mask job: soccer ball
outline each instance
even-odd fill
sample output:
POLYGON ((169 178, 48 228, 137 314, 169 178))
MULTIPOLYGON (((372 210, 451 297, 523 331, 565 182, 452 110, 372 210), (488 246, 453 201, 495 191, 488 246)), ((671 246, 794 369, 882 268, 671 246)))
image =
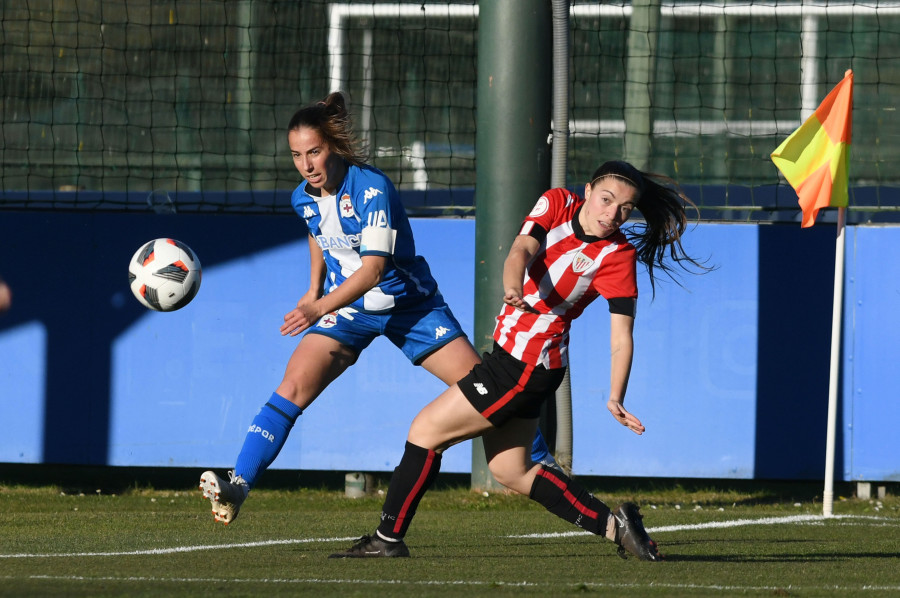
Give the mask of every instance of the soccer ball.
POLYGON ((166 312, 178 310, 188 304, 197 295, 201 282, 201 264, 195 253, 185 244, 174 239, 163 238, 150 241, 137 250, 129 264, 129 283, 132 292, 141 304, 150 309, 166 312))

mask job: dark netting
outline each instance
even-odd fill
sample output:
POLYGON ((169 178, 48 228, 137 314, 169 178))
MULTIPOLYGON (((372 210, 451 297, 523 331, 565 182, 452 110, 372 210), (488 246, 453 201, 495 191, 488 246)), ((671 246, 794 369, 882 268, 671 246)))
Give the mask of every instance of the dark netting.
MULTIPOLYGON (((372 163, 386 171, 409 200, 436 213, 470 213, 474 188, 478 2, 374 2, 183 0, 176 3, 147 0, 24 0, 2 4, 2 109, 0 113, 0 209, 55 209, 60 208, 278 212, 290 209, 285 196, 299 180, 287 153, 285 126, 296 108, 339 88, 348 94, 356 128, 369 145, 372 163)), ((571 65, 568 182, 582 185, 601 159, 626 156, 626 131, 648 130, 647 169, 669 174, 688 187, 697 204, 727 217, 765 219, 782 210, 796 211, 796 196, 782 184, 768 154, 805 119, 849 67, 855 72, 854 132, 851 153, 851 211, 896 212, 899 171, 888 166, 900 148, 900 135, 893 123, 900 86, 900 3, 663 3, 650 21, 634 18, 630 4, 571 3, 571 65)))

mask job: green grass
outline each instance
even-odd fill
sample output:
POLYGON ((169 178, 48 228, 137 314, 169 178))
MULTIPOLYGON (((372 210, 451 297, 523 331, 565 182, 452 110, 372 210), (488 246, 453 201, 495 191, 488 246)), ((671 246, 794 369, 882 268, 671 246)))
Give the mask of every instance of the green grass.
POLYGON ((709 528, 715 522, 821 514, 822 508, 809 486, 735 484, 730 487, 653 483, 636 486, 586 481, 610 506, 629 499, 641 503, 646 525, 668 559, 661 564, 619 559, 612 543, 578 531, 523 497, 492 492, 489 496, 446 485, 426 495, 407 539, 413 558, 389 560, 328 560, 328 553, 349 546, 349 539, 372 531, 378 520, 382 498, 347 499, 339 489, 255 490, 235 523, 227 527, 212 522, 207 503, 193 488, 167 490, 133 487, 111 493, 52 486, 0 486, 0 596, 292 596, 307 593, 319 596, 581 596, 884 596, 900 594, 900 499, 890 494, 883 500, 836 499, 834 519, 709 528))

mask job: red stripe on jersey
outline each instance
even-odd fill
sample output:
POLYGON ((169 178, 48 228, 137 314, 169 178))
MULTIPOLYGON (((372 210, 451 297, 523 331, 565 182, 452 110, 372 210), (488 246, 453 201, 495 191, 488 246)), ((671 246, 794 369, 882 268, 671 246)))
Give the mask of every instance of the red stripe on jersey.
POLYGON ((394 533, 398 534, 400 533, 412 502, 420 495, 421 489, 425 482, 432 468, 432 465, 436 456, 436 452, 429 449, 424 466, 414 486, 409 494, 406 498, 398 515, 393 530, 394 533))
POLYGON ((481 413, 483 417, 488 418, 505 405, 520 392, 524 389, 524 386, 528 381, 534 369, 535 365, 527 365, 514 387, 505 393, 502 397, 481 413))
POLYGON ((569 491, 567 483, 543 467, 536 473, 551 482, 563 491, 564 498, 578 511, 584 515, 595 520, 598 519, 598 513, 585 505, 581 502, 569 491))
POLYGON ((636 267, 636 252, 623 233, 617 232, 604 239, 577 238, 573 222, 585 200, 563 189, 553 189, 544 194, 526 219, 521 232, 539 225, 547 234, 534 258, 528 266, 523 286, 524 300, 539 313, 525 313, 505 304, 498 317, 493 339, 515 358, 535 365, 540 364, 552 369, 567 365, 568 332, 572 321, 583 313, 584 309, 600 295, 608 298, 637 298, 636 267))

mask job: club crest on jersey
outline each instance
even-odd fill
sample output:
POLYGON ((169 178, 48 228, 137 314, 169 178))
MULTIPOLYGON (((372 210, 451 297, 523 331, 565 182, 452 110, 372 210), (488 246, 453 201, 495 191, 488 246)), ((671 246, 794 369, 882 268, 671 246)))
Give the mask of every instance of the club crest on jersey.
POLYGON ((590 259, 581 252, 577 253, 572 262, 572 268, 573 272, 577 273, 581 273, 586 271, 594 264, 594 260, 590 259))
POLYGON ((535 204, 530 213, 529 216, 534 217, 538 217, 544 214, 548 211, 549 207, 549 202, 545 196, 541 196, 535 204))
POLYGON ((330 328, 335 326, 337 322, 337 312, 332 312, 322 317, 317 324, 317 327, 324 328, 330 328))
POLYGON ((350 194, 345 194, 341 196, 339 207, 342 217, 349 218, 355 216, 355 212, 352 203, 350 194))

